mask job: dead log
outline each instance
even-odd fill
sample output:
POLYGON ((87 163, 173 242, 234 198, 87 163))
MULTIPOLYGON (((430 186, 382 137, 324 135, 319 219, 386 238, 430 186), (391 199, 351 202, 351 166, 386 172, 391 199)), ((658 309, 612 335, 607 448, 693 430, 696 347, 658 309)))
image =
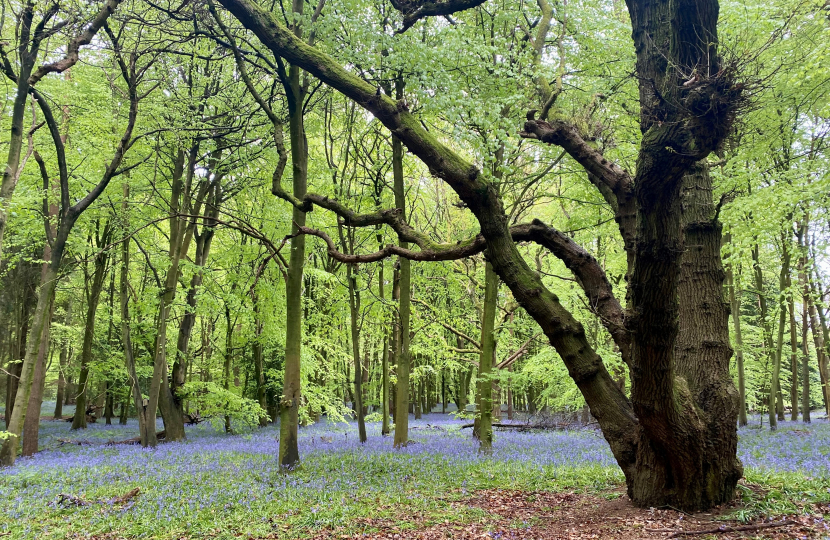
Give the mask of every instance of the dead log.
MULTIPOLYGON (((495 428, 514 429, 520 431, 564 429, 571 427, 571 424, 551 425, 516 424, 504 423, 492 423, 492 427, 495 428)), ((461 429, 474 427, 474 423, 469 423, 461 425, 461 429)))
POLYGON ((60 493, 57 501, 55 501, 54 506, 60 506, 64 507, 75 506, 89 506, 95 504, 108 504, 112 505, 117 504, 123 504, 139 495, 141 489, 137 487, 122 496, 107 500, 88 500, 72 494, 60 493))
MULTIPOLYGON (((106 444, 107 446, 116 445, 122 445, 139 444, 141 443, 140 436, 136 437, 119 441, 110 440, 106 444)), ((156 433, 157 440, 164 440, 166 436, 166 432, 167 431, 163 430, 156 433)))

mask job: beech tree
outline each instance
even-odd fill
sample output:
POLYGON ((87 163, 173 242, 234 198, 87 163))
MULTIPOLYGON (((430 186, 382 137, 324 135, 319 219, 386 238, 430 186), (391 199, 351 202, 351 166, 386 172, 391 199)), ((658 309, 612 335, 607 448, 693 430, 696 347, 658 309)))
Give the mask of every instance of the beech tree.
MULTIPOLYGON (((538 221, 510 227, 502 199, 477 166, 467 161, 427 131, 402 98, 394 101, 319 50, 301 40, 268 11, 251 0, 220 0, 221 4, 276 55, 301 68, 358 103, 377 118, 438 177, 448 184, 475 216, 481 228, 480 236, 454 245, 438 245, 410 227, 396 210, 357 215, 334 200, 307 194, 296 205, 306 211, 316 206, 337 212, 348 226, 388 224, 420 248, 420 252, 392 246, 373 255, 340 257, 346 262, 375 259, 394 253, 416 260, 437 260, 462 257, 484 249, 488 261, 522 307, 536 320, 567 366, 587 402, 626 477, 630 499, 642 506, 670 505, 685 509, 706 508, 730 500, 743 468, 736 456, 738 395, 729 375, 728 309, 722 294, 721 233, 705 158, 722 146, 743 98, 734 64, 723 61, 718 51, 718 3, 714 1, 662 3, 628 1, 639 86, 641 140, 635 170, 627 171, 592 147, 564 116, 538 118, 530 111, 521 136, 562 147, 580 164, 612 207, 630 259, 627 308, 613 294, 606 275, 596 260, 568 237, 538 221), (587 340, 584 328, 562 305, 520 255, 516 241, 535 241, 547 247, 572 270, 631 367, 631 400, 625 396, 587 340)), ((300 226, 300 232, 325 236, 322 232, 300 226)))

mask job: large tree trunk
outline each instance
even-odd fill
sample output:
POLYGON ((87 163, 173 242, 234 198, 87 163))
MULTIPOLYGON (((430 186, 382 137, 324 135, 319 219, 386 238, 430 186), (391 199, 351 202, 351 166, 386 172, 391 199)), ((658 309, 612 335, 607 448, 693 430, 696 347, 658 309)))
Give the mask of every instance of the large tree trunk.
MULTIPOLYGON (((38 450, 40 420, 47 366, 47 357, 49 353, 50 325, 46 325, 44 329, 44 333, 42 337, 32 382, 32 388, 27 407, 26 417, 24 422, 23 435, 22 456, 33 456, 38 450)), ((50 307, 49 320, 53 317, 54 301, 50 307)), ((44 264, 44 276, 47 270, 47 264, 44 264)))
MULTIPOLYGON (((682 251, 676 292, 655 285, 654 274, 642 276, 642 270, 657 271, 671 260, 673 242, 664 243, 666 251, 653 251, 646 268, 635 268, 635 283, 653 283, 636 304, 644 301, 643 311, 651 316, 652 332, 664 331, 663 335, 644 336, 648 347, 634 353, 638 361, 644 356, 675 355, 674 374, 660 370, 666 362, 636 363, 632 378, 634 407, 642 424, 636 468, 629 479, 629 493, 638 505, 656 505, 667 500, 681 508, 704 508, 730 500, 743 469, 736 457, 737 437, 735 426, 739 408, 739 397, 729 374, 728 308, 723 299, 723 271, 720 257, 721 228, 716 219, 711 193, 712 185, 705 163, 700 162, 684 177, 682 197, 682 231, 687 249, 682 251), (679 301, 668 303, 653 295, 662 294, 679 301), (645 307, 663 305, 663 311, 645 307), (667 338, 676 331, 677 339, 667 338)), ((644 258, 642 243, 659 244, 660 228, 671 231, 673 224, 656 208, 653 217, 641 223, 639 262, 644 258)))

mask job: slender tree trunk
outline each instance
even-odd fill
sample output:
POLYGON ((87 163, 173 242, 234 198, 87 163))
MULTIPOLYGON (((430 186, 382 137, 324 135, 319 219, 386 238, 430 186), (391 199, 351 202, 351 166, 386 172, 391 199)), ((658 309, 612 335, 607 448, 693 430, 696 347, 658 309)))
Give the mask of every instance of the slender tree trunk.
MULTIPOLYGON (((390 412, 389 401, 389 339, 385 333, 382 340, 381 361, 381 410, 382 418, 381 435, 386 436, 391 432, 389 417, 390 412)), ((382 260, 379 267, 379 290, 378 294, 382 305, 385 300, 384 265, 382 260)), ((380 245, 382 237, 378 235, 380 245)), ((395 326, 391 324, 388 327, 392 328, 395 326)), ((383 321, 386 322, 386 316, 383 321)))
POLYGON ((811 423, 810 377, 809 368, 809 346, 808 342, 809 322, 810 289, 806 273, 808 252, 805 243, 808 225, 807 216, 802 222, 798 232, 798 239, 800 252, 798 277, 802 292, 802 331, 801 335, 802 347, 801 373, 802 391, 802 422, 811 423))
MULTIPOLYGON (((788 292, 788 302, 790 333, 791 356, 790 360, 791 374, 791 386, 790 390, 791 412, 791 421, 797 421, 799 413, 799 396, 798 389, 799 373, 798 350, 798 339, 795 312, 794 293, 788 292)), ((788 290, 792 286, 790 274, 788 276, 788 290)))
MULTIPOLYGON (((223 376, 223 387, 225 391, 230 392, 230 384, 232 364, 233 346, 232 348, 233 330, 233 326, 229 307, 226 303, 225 309, 226 329, 225 354, 223 376)), ((232 432, 230 416, 226 414, 225 417, 225 432, 229 434, 232 432)))
POLYGON ((769 401, 770 405, 769 412, 770 430, 777 430, 777 421, 784 419, 780 385, 780 378, 783 350, 784 335, 787 318, 787 301, 786 296, 787 280, 789 273, 790 254, 785 240, 783 246, 782 264, 779 279, 779 317, 776 348, 772 368, 769 401))
POLYGON ((492 393, 494 384, 491 379, 495 346, 495 337, 494 333, 496 312, 498 308, 498 292, 499 278, 488 261, 485 268, 485 293, 482 320, 481 343, 481 352, 479 358, 479 377, 478 381, 479 399, 479 423, 478 438, 480 443, 479 451, 483 453, 491 453, 492 449, 493 433, 492 426, 493 402, 492 393))
POLYGON ((361 443, 365 443, 367 439, 364 417, 363 402, 363 390, 362 386, 363 378, 362 367, 360 355, 360 334, 358 325, 358 321, 360 308, 360 298, 359 291, 356 291, 356 277, 352 265, 347 265, 347 275, 349 298, 351 340, 354 366, 354 407, 358 423, 359 439, 361 443))
MULTIPOLYGON (((255 336, 253 346, 253 356, 256 380, 256 388, 257 400, 263 411, 267 411, 268 406, 267 401, 266 388, 263 361, 263 345, 262 340, 263 324, 259 313, 258 296, 255 291, 253 300, 254 306, 254 316, 255 336)), ((260 418, 260 427, 267 427, 268 420, 264 416, 260 418)))
POLYGON ((129 403, 132 392, 132 386, 127 384, 126 394, 120 404, 119 425, 127 425, 128 419, 129 407, 129 403))
POLYGON ((24 136, 24 117, 30 86, 28 81, 38 55, 37 47, 30 52, 28 40, 31 30, 34 2, 29 2, 21 13, 20 28, 21 34, 20 38, 22 43, 19 49, 20 62, 17 77, 17 86, 13 104, 7 164, 4 170, 0 187, 0 261, 2 261, 2 248, 4 233, 7 221, 7 207, 12 197, 18 180, 24 136))
MULTIPOLYGON (((55 407, 53 416, 56 421, 62 419, 62 412, 63 402, 65 398, 64 394, 66 385, 65 370, 67 369, 69 344, 66 342, 61 344, 61 350, 59 358, 59 367, 55 407)), ((71 318, 70 314, 71 310, 71 304, 68 304, 65 323, 66 327, 70 325, 71 318)))
MULTIPOLYGON (((826 414, 830 419, 830 369, 828 369, 828 359, 830 356, 830 330, 823 306, 817 305, 816 307, 820 321, 821 335, 822 353, 819 357, 819 371, 826 414)), ((820 297, 819 291, 823 290, 816 277, 812 284, 814 298, 819 299, 820 297)))
MULTIPOLYGON (((305 259, 305 235, 298 235, 291 239, 288 274, 286 281, 286 337, 283 394, 280 400, 280 442, 278 460, 282 468, 294 468, 300 460, 298 446, 299 409, 301 398, 302 303, 302 290, 305 259)), ((286 91, 289 111, 289 124, 293 187, 293 196, 300 200, 305 196, 307 189, 308 159, 308 145, 305 131, 303 109, 305 94, 304 86, 300 82, 301 69, 293 64, 289 69, 286 91)), ((305 226, 307 214, 295 207, 292 211, 292 234, 296 234, 301 226, 305 226)), ((294 14, 302 14, 305 2, 301 0, 292 0, 294 14)), ((300 37, 303 29, 297 21, 294 30, 295 36, 300 37)))
POLYGON ((76 396, 76 409, 71 429, 83 429, 87 428, 86 413, 89 398, 88 383, 93 342, 95 337, 95 324, 97 312, 108 264, 108 253, 100 252, 95 256, 93 274, 87 285, 87 307, 81 356, 81 369, 78 384, 78 392, 76 396))
POLYGON ((753 266, 755 282, 755 286, 758 297, 758 303, 761 317, 764 341, 764 345, 767 352, 770 369, 770 392, 767 397, 773 396, 768 402, 768 414, 771 419, 770 424, 772 430, 777 421, 772 417, 775 415, 777 396, 773 387, 774 369, 776 362, 775 348, 773 342, 773 337, 766 296, 764 288, 763 276, 759 259, 759 247, 756 243, 752 250, 753 266))
MULTIPOLYGON (((726 267, 726 277, 730 298, 730 309, 733 322, 735 341, 735 352, 738 376, 738 388, 740 397, 739 426, 746 426, 748 422, 747 419, 746 402, 745 379, 742 333, 741 324, 741 307, 739 299, 741 295, 736 290, 732 263, 726 267)), ((729 243, 729 238, 725 240, 729 243)))
MULTIPOLYGON (((408 423, 410 372, 410 320, 411 268, 409 259, 399 258, 400 272, 399 318, 400 333, 398 338, 400 354, 398 355, 396 409, 397 413, 394 438, 394 446, 399 447, 408 444, 408 423)), ((395 205, 400 210, 402 218, 406 219, 406 203, 403 170, 403 146, 400 140, 393 135, 392 140, 393 159, 392 164, 394 184, 395 205)), ((396 99, 403 100, 403 81, 399 78, 396 82, 396 99)), ((399 237, 399 246, 407 250, 409 244, 399 237)))
MULTIPOLYGON (((122 342, 126 368, 139 426, 139 439, 142 447, 154 446, 157 444, 155 426, 155 407, 151 410, 149 406, 150 399, 143 399, 135 363, 133 345, 131 339, 131 319, 129 309, 129 279, 130 241, 126 240, 121 243, 121 263, 119 290, 122 342)), ((121 232, 125 237, 129 232, 129 183, 125 182, 122 189, 121 222, 121 232)), ((157 374, 154 367, 151 385, 157 384, 156 380, 157 374)))

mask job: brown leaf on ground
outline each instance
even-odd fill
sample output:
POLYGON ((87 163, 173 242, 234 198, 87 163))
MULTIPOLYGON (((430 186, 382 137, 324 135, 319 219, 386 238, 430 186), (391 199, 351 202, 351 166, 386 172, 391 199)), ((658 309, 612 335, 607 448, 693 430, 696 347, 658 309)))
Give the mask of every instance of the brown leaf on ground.
MULTIPOLYGON (((821 540, 830 538, 830 532, 824 526, 821 509, 817 507, 815 516, 786 516, 793 524, 774 528, 735 532, 719 532, 715 534, 687 535, 692 531, 711 530, 722 525, 735 527, 748 525, 717 519, 718 515, 733 510, 729 508, 715 509, 709 513, 689 514, 673 510, 635 508, 624 494, 611 499, 594 495, 570 493, 534 492, 503 490, 485 490, 475 492, 468 498, 450 503, 457 508, 476 508, 485 512, 485 517, 471 523, 454 523, 450 521, 418 528, 421 516, 401 514, 400 519, 362 519, 351 524, 350 530, 354 532, 355 526, 369 532, 360 534, 340 529, 319 531, 312 537, 316 540, 344 538, 360 538, 370 540, 444 540, 449 538, 463 540, 483 539, 500 540, 573 540, 592 539, 615 540, 662 540, 680 532, 687 532, 684 538, 728 540, 747 539, 800 539, 821 540), (417 525, 408 528, 405 523, 417 525)), ((781 521, 786 517, 780 517, 775 521, 781 521)))

